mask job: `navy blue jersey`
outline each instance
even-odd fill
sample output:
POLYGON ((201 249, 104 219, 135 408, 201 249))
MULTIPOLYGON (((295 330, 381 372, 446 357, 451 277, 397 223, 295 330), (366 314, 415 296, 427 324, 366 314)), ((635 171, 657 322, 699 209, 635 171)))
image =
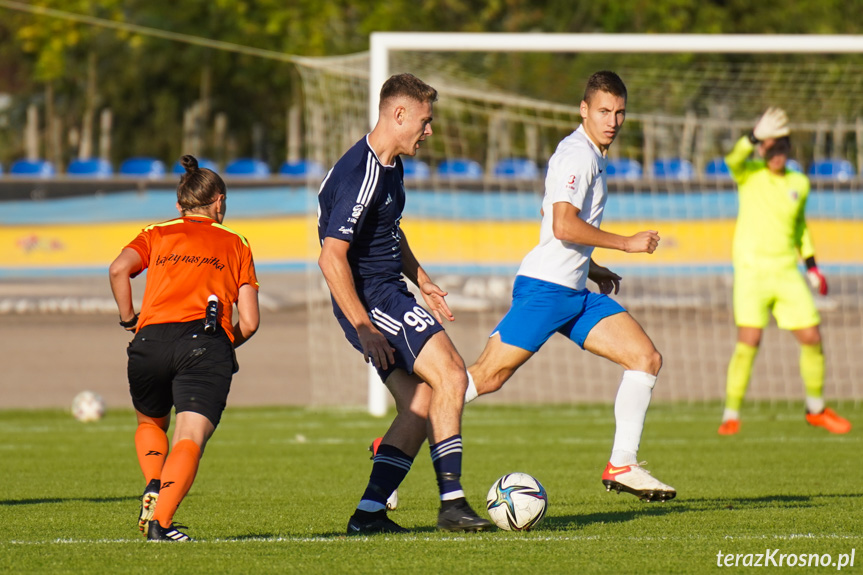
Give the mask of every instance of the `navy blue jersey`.
POLYGON ((402 283, 402 266, 400 244, 400 221, 405 202, 402 162, 398 156, 392 166, 383 165, 369 145, 366 136, 349 149, 328 173, 320 188, 318 196, 318 231, 321 244, 327 236, 351 243, 347 255, 359 297, 367 307, 370 299, 389 284, 402 283))

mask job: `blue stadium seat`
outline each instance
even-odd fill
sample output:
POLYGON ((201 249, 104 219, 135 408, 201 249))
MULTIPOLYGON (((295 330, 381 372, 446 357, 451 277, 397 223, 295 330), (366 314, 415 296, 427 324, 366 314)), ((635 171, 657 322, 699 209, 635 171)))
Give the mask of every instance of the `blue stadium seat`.
POLYGON ((853 166, 848 160, 833 158, 814 161, 809 167, 808 174, 812 179, 827 180, 845 182, 855 177, 855 171, 853 166))
POLYGON ((265 178, 271 175, 268 165, 263 161, 251 158, 240 158, 229 162, 225 169, 225 175, 236 177, 249 178, 265 178))
POLYGON ((108 178, 113 174, 113 167, 109 161, 101 158, 91 158, 89 159, 75 159, 71 161, 67 169, 67 175, 77 177, 108 178))
POLYGON ((164 163, 160 160, 147 157, 135 157, 124 160, 121 164, 119 170, 119 175, 123 176, 141 178, 149 178, 153 179, 162 178, 166 175, 166 171, 164 163))
POLYGON ((539 177, 540 172, 536 164, 533 160, 526 158, 506 158, 498 161, 494 167, 493 172, 496 177, 511 179, 535 179, 539 177))
MULTIPOLYGON (((218 165, 213 161, 208 159, 202 158, 197 158, 199 168, 205 168, 217 173, 219 172, 218 165)), ((179 160, 174 163, 172 170, 173 175, 181 175, 185 173, 185 169, 182 164, 179 160)))
POLYGON ((48 178, 53 177, 56 173, 55 169, 52 163, 46 160, 29 160, 24 159, 13 162, 10 168, 10 175, 22 177, 41 178, 48 178))
POLYGON ((788 159, 786 163, 786 168, 789 170, 801 173, 805 173, 802 166, 797 160, 792 159, 788 159))
POLYGON ((639 179, 643 176, 643 171, 641 163, 634 159, 628 158, 618 158, 614 159, 609 159, 606 166, 606 175, 610 178, 633 180, 639 179))
POLYGON ((662 158, 656 160, 653 165, 655 177, 679 180, 691 180, 694 176, 694 170, 692 164, 687 160, 679 158, 662 158))
POLYGON ((718 157, 709 161, 705 167, 705 176, 709 179, 730 179, 731 177, 730 171, 723 157, 718 157))
POLYGON ((279 169, 279 174, 284 176, 297 177, 320 177, 324 176, 326 172, 321 164, 313 160, 300 160, 296 161, 287 161, 282 164, 279 169))
POLYGON ((429 165, 423 161, 410 158, 402 158, 402 162, 404 170, 404 175, 405 179, 429 179, 431 172, 429 165))
POLYGON ((481 179, 483 175, 483 170, 479 163, 473 160, 461 158, 453 158, 443 161, 437 168, 437 175, 441 177, 448 178, 481 179))

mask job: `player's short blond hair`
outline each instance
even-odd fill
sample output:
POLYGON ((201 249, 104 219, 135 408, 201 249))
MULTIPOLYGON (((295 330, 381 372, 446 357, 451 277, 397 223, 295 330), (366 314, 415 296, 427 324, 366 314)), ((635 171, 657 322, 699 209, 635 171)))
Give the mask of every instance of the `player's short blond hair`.
POLYGON ((410 73, 404 73, 391 76, 384 84, 380 93, 380 109, 389 103, 392 99, 400 97, 406 97, 421 103, 431 103, 436 101, 438 97, 438 91, 410 73))

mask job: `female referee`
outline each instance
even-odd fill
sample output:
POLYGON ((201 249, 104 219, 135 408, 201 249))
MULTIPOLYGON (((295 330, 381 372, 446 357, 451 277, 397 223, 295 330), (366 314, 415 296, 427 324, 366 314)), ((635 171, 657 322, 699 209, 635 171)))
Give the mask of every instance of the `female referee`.
POLYGON ((120 313, 120 326, 136 333, 127 350, 130 391, 138 422, 134 443, 146 483, 138 525, 149 541, 186 541, 190 538, 173 524, 173 515, 194 481, 202 451, 220 421, 234 373, 238 370, 234 349, 250 338, 259 326, 258 284, 251 250, 246 238, 222 225, 226 209, 226 187, 219 175, 209 169, 199 168, 196 158, 187 154, 180 160, 185 169, 177 189, 177 205, 180 218, 148 226, 120 252, 109 268, 111 288, 120 313), (131 278, 148 269, 141 311, 137 315, 133 308, 131 278), (170 454, 167 435, 172 405, 177 412, 170 454), (234 303, 240 315, 237 324, 231 323, 234 303))

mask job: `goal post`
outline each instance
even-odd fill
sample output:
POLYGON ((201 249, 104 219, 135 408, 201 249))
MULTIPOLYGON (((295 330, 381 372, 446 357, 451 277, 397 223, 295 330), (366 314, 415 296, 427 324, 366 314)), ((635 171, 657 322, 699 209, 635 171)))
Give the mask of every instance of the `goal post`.
MULTIPOLYGON (((515 274, 522 257, 537 243, 544 168, 559 141, 579 125, 581 90, 589 73, 603 68, 619 72, 629 91, 626 125, 609 151, 609 161, 639 169, 608 178, 609 196, 602 227, 625 236, 644 229, 659 229, 663 242, 651 257, 597 249, 596 260, 624 277, 617 300, 642 324, 665 358, 656 400, 694 402, 722 399, 726 366, 734 347, 731 252, 737 197, 734 182, 720 171, 722 158, 769 104, 785 108, 791 119, 793 154, 804 170, 831 158, 852 168, 833 177, 814 177, 806 215, 820 265, 830 281, 831 295, 815 300, 821 314, 827 364, 827 398, 863 400, 863 384, 853 375, 863 369, 863 358, 854 347, 863 326, 863 253, 855 247, 863 244, 863 63, 847 56, 863 53, 863 37, 828 35, 670 35, 446 33, 373 33, 369 52, 297 63, 303 86, 306 149, 321 164, 331 165, 377 121, 379 89, 392 72, 410 71, 438 89, 433 135, 408 163, 424 167, 405 180, 408 196, 403 227, 419 259, 445 291, 457 319, 445 328, 468 366, 480 354, 489 334, 508 308, 515 274), (505 159, 520 159, 534 171, 513 177, 496 171, 505 159), (453 159, 465 160, 476 170, 468 177, 451 177, 441 168, 453 159), (665 160, 676 160, 690 171, 666 172, 665 160)), ((333 321, 327 288, 315 270, 308 274, 313 404, 362 405, 377 416, 386 412, 389 396, 373 369, 364 369, 333 321)), ((620 375, 617 365, 578 351, 564 338, 555 336, 501 391, 481 400, 485 403, 613 402, 620 375)), ((748 395, 752 400, 789 401, 803 399, 796 340, 771 325, 766 332, 748 395)))
POLYGON ((636 34, 498 33, 374 32, 370 34, 369 123, 373 127, 377 120, 380 88, 389 76, 389 53, 396 51, 468 51, 543 52, 697 53, 863 53, 863 36, 851 35, 769 35, 715 34, 636 34))

